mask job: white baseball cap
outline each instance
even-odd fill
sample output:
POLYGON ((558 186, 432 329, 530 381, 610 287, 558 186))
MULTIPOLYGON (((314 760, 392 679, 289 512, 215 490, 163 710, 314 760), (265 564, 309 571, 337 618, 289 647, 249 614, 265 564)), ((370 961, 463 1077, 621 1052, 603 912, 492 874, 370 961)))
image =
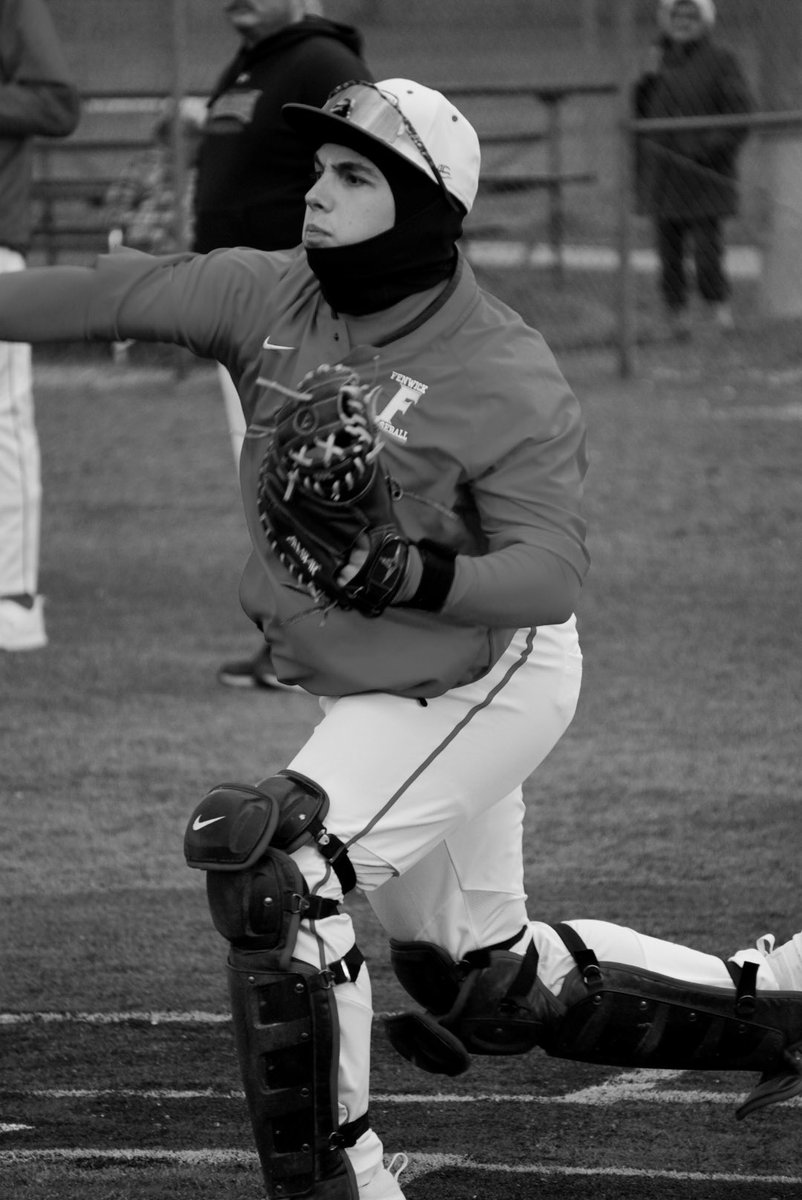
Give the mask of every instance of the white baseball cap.
POLYGON ((421 170, 470 211, 477 192, 481 160, 478 136, 470 123, 449 100, 437 91, 407 79, 390 79, 377 82, 351 81, 334 88, 322 108, 292 103, 284 106, 282 112, 289 124, 306 140, 318 146, 326 142, 346 145, 369 157, 378 146, 392 150, 421 170))

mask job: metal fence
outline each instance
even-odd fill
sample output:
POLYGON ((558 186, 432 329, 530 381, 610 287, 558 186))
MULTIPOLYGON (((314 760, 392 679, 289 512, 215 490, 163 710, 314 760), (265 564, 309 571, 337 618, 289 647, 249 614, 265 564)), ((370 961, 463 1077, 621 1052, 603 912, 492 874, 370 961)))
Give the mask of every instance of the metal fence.
MULTIPOLYGON (((750 132, 738 157, 739 208, 723 223, 736 318, 802 316, 802 71, 802 6, 795 0, 718 0, 713 40, 734 53, 755 100, 749 119, 665 114, 658 125, 633 120, 632 90, 650 53, 657 30, 654 0, 495 0, 489 25, 486 3, 446 0, 439 3, 329 0, 328 11, 335 18, 356 21, 365 36, 366 54, 376 77, 406 75, 447 91, 477 126, 483 143, 483 181, 476 207, 466 223, 465 248, 479 275, 542 327, 556 349, 606 345, 622 371, 628 371, 637 342, 667 336, 653 218, 635 211, 634 142, 637 135, 673 140, 732 121, 747 123, 750 132)), ((118 0, 110 10, 106 0, 49 0, 83 90, 94 97, 76 134, 65 142, 42 147, 39 175, 71 174, 90 182, 117 170, 131 130, 135 142, 148 127, 158 95, 206 94, 236 45, 221 8, 203 0, 118 0)), ((705 306, 695 294, 689 300, 704 315, 705 306)), ((102 220, 95 195, 94 222, 102 220)))

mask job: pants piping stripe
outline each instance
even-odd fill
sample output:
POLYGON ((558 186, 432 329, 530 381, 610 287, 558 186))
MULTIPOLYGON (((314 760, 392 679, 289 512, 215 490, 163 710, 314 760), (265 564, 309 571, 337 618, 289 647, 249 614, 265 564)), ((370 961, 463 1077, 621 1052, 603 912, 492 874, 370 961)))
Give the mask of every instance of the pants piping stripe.
POLYGON ((451 731, 431 752, 407 778, 396 791, 363 828, 344 844, 344 851, 372 829, 377 823, 393 806, 414 782, 443 751, 483 709, 487 707, 503 689, 512 677, 524 664, 531 654, 537 630, 533 626, 528 632, 525 646, 518 658, 509 668, 501 679, 488 693, 481 702, 473 706, 451 731))

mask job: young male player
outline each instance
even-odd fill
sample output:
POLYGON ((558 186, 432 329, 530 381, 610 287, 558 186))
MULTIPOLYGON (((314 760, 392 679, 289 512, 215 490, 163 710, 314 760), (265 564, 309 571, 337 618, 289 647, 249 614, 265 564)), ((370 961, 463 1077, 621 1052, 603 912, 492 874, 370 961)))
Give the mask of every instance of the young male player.
POLYGON ((582 412, 541 337, 500 301, 479 289, 456 244, 477 188, 480 158, 476 132, 445 97, 410 80, 396 79, 337 88, 322 109, 290 105, 286 118, 309 146, 316 179, 308 191, 303 247, 289 254, 236 250, 160 258, 114 256, 89 269, 53 268, 0 284, 0 337, 171 340, 230 368, 248 422, 240 475, 252 550, 241 582, 242 605, 270 641, 278 676, 321 697, 322 720, 285 769, 257 783, 214 786, 193 812, 184 842, 188 863, 206 870, 213 919, 230 946, 229 981, 237 1046, 254 1133, 270 1197, 306 1195, 333 1200, 397 1200, 402 1194, 369 1118, 370 982, 342 896, 358 885, 390 937, 395 972, 423 1011, 395 1015, 386 1027, 394 1047, 420 1067, 453 1075, 467 1069, 472 1054, 512 1054, 540 1046, 552 1055, 618 1065, 760 1070, 764 1077, 742 1112, 802 1091, 802 936, 775 950, 769 939, 727 961, 602 921, 576 920, 554 926, 528 916, 523 883, 522 784, 552 749, 572 719, 580 687, 581 658, 573 613, 588 564, 581 500, 586 461, 582 412), (367 430, 359 404, 367 391, 382 448, 365 450, 387 484, 381 527, 363 496, 320 522, 318 546, 306 540, 315 508, 299 481, 313 476, 317 458, 335 476, 348 437, 367 430), (325 538, 337 543, 343 509, 356 511, 363 532, 332 575, 325 538), (286 489, 275 489, 276 447, 288 434, 286 489), (317 439, 312 434, 341 409, 342 426, 317 439))

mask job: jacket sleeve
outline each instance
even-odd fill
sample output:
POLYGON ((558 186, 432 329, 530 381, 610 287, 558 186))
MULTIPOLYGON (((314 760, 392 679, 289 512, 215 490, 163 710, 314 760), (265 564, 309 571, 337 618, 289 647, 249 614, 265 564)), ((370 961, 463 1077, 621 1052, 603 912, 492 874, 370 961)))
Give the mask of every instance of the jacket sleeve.
POLYGON ((206 255, 183 254, 156 256, 128 249, 100 257, 93 267, 44 267, 0 274, 0 340, 33 343, 51 341, 114 341, 130 339, 181 345, 201 357, 232 364, 240 353, 249 359, 261 343, 259 322, 264 302, 281 273, 284 257, 246 250, 225 250, 206 255))
POLYGON ((86 315, 95 280, 94 271, 85 267, 63 266, 36 268, 0 274, 0 340, 11 342, 74 341, 83 340, 86 335, 86 315))
POLYGON ((50 15, 42 0, 24 0, 19 4, 6 5, 4 21, 0 25, 0 138, 28 138, 34 136, 64 137, 76 128, 80 115, 80 95, 72 80, 50 15), (16 12, 19 19, 12 25, 8 17, 16 12))
POLYGON ((643 118, 648 116, 649 105, 652 93, 658 81, 662 68, 666 45, 664 38, 659 38, 648 47, 643 63, 631 86, 630 97, 630 102, 632 114, 635 118, 643 118))
POLYGON ((506 428, 505 442, 493 465, 475 480, 471 490, 489 552, 475 557, 460 555, 444 611, 459 620, 511 627, 562 623, 572 614, 590 561, 585 544, 586 527, 581 508, 587 463, 585 422, 578 402, 549 356, 541 355, 529 386, 536 392, 536 419, 513 406, 502 412, 501 405, 493 416, 493 425, 506 428))
MULTIPOLYGON (((716 89, 716 109, 719 114, 732 114, 749 113, 754 110, 755 104, 749 85, 736 57, 731 52, 722 50, 719 55, 716 89)), ((750 130, 746 126, 707 131, 703 136, 705 153, 710 157, 722 152, 733 152, 744 142, 750 130)))

